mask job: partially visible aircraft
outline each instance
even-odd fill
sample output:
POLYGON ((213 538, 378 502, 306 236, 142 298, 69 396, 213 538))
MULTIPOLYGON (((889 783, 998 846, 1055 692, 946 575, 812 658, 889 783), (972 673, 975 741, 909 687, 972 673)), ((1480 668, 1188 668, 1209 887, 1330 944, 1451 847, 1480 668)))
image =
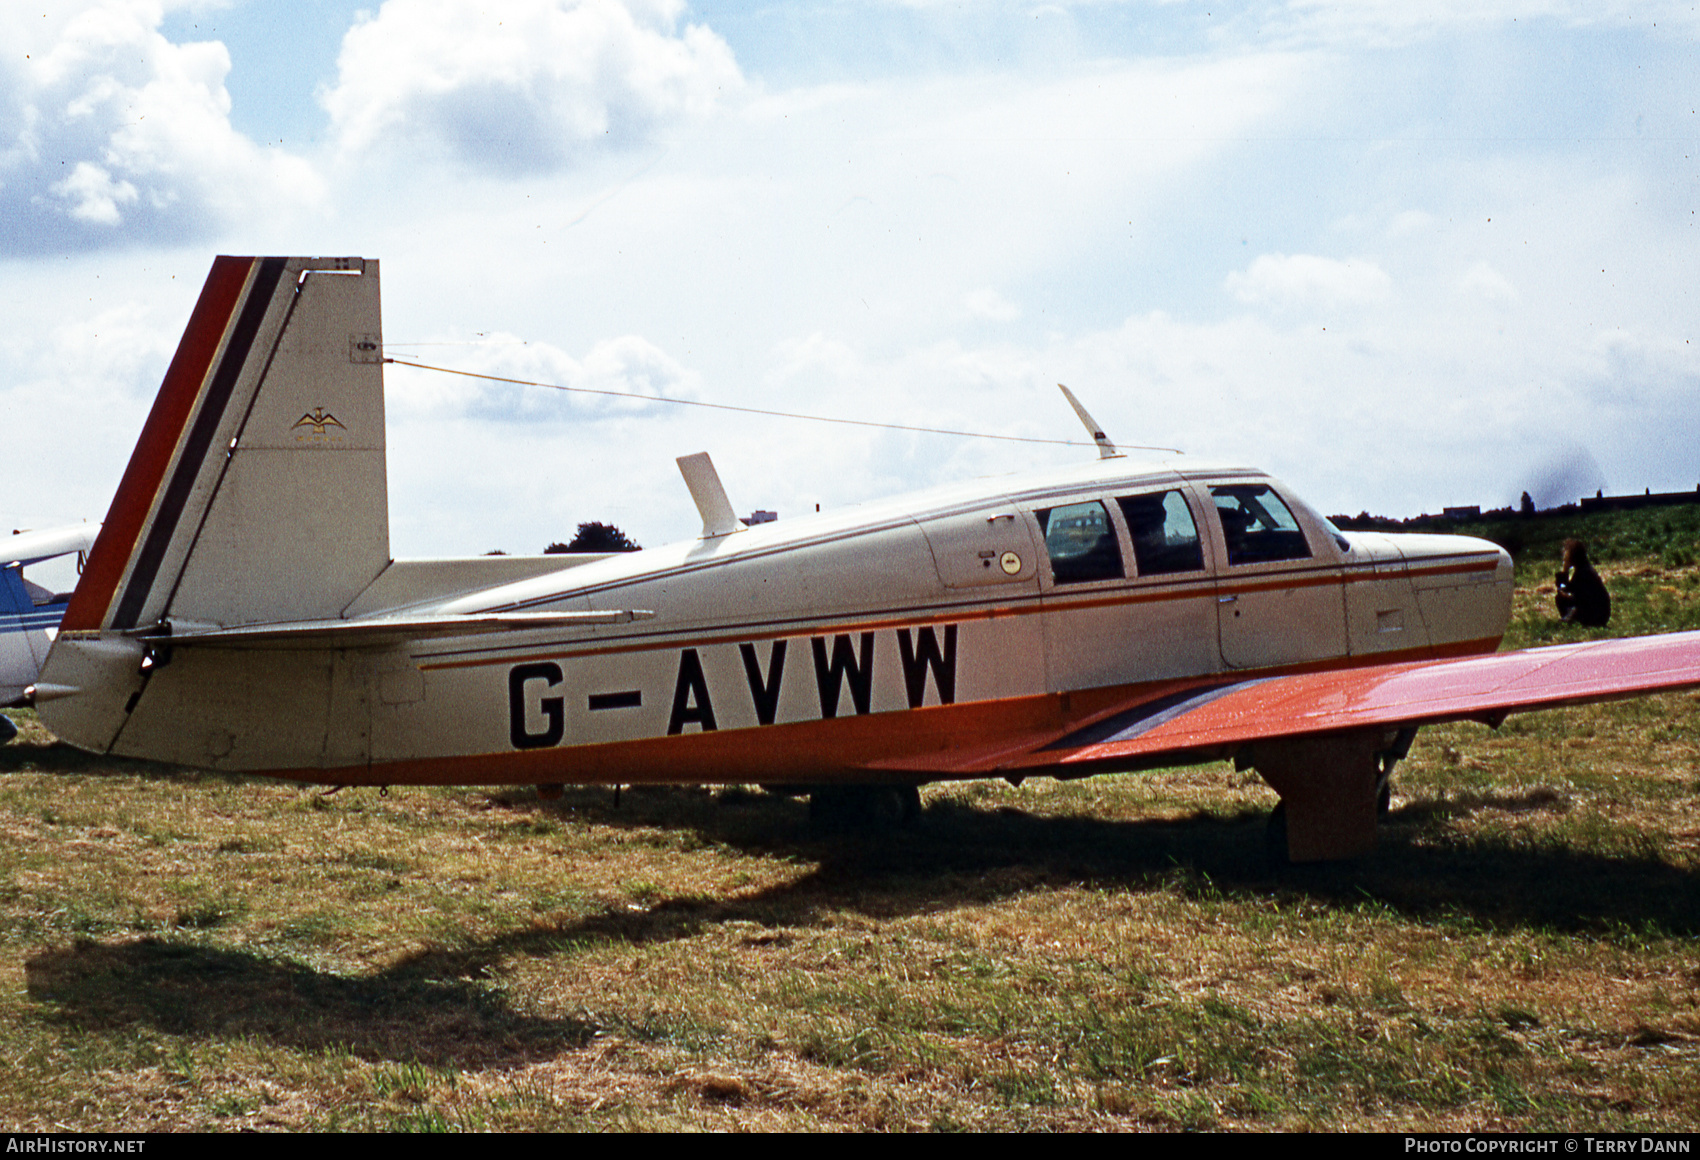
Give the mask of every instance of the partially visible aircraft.
MULTIPOLYGON (((26 689, 34 683, 70 598, 68 593, 56 594, 27 578, 24 569, 55 558, 89 550, 99 529, 99 525, 79 524, 56 528, 22 532, 0 539, 0 708, 24 704, 26 689)), ((9 718, 0 713, 0 744, 16 735, 16 728, 9 718)))
POLYGON ((1225 759, 1256 770, 1281 794, 1275 832, 1294 861, 1355 856, 1373 847, 1379 797, 1419 726, 1700 685, 1700 633, 1495 653, 1511 614, 1512 560, 1493 543, 1460 537, 1342 533, 1277 480, 1252 469, 1191 462, 1134 468, 1071 396, 1100 450, 1096 463, 956 486, 834 514, 743 526, 705 453, 678 460, 704 525, 694 541, 628 554, 393 561, 389 551, 378 264, 360 258, 216 258, 33 694, 45 724, 70 743, 97 751, 337 785, 759 783, 810 793, 821 813, 914 810, 917 785, 940 779, 1062 777, 1225 759))

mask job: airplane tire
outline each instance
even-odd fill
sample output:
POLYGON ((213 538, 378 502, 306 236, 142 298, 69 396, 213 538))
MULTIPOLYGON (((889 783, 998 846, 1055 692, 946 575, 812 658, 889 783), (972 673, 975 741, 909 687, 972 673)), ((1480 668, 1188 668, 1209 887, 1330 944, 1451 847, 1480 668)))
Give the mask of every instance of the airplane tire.
POLYGON ((844 786, 818 789, 810 794, 810 821, 817 828, 828 832, 892 830, 909 825, 918 817, 921 809, 918 788, 907 785, 874 785, 870 786, 844 786))
POLYGON ((918 787, 908 785, 894 787, 899 798, 899 825, 908 826, 918 821, 922 811, 922 807, 918 787))
POLYGON ((6 715, 0 713, 0 744, 5 744, 18 735, 18 729, 14 722, 6 715))
POLYGON ((1272 868, 1281 869, 1292 865, 1289 852, 1287 819, 1284 802, 1278 802, 1269 814, 1265 828, 1266 859, 1272 868))
POLYGON ((1391 806, 1391 781, 1396 765, 1408 755, 1418 731, 1417 727, 1409 726, 1400 730, 1392 746, 1387 750, 1377 755, 1376 761, 1377 777, 1377 819, 1384 819, 1389 815, 1391 806))

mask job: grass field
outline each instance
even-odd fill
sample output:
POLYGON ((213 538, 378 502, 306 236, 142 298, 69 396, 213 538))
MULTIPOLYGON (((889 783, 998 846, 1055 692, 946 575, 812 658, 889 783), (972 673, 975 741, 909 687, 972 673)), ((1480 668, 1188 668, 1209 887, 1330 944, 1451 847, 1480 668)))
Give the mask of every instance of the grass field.
MULTIPOLYGON (((1685 694, 1510 719, 1497 733, 1470 724, 1425 730, 1401 772, 1378 854, 1357 864, 1270 871, 1261 830, 1274 793, 1224 765, 1084 781, 927 787, 919 826, 883 836, 815 836, 800 803, 740 790, 575 791, 547 804, 526 790, 317 791, 91 757, 55 744, 26 712, 20 740, 0 750, 0 1119, 9 1130, 326 1129, 1488 1129, 1695 1130, 1700 1107, 1700 696, 1685 694)), ((1521 525, 1514 646, 1586 635, 1700 628, 1700 580, 1691 515, 1615 516, 1585 530, 1617 602, 1612 630, 1572 630, 1552 622, 1550 584, 1562 533, 1521 525)))

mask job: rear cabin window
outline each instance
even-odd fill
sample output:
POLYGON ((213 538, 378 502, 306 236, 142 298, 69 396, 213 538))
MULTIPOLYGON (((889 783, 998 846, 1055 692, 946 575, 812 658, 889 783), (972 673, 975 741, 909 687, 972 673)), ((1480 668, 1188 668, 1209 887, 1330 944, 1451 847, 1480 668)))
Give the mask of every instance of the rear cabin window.
POLYGON ((21 578, 23 586, 34 606, 41 607, 50 604, 67 602, 70 594, 57 594, 49 589, 37 584, 26 578, 21 578))
POLYGON ((1310 557, 1312 553, 1291 511, 1266 484, 1236 484, 1212 487, 1211 491, 1223 528, 1229 565, 1243 565, 1310 557))
POLYGON ((1122 578, 1125 574, 1115 532, 1102 502, 1092 501, 1057 508, 1038 510, 1035 514, 1043 532, 1055 583, 1062 584, 1122 578))
POLYGON ((1118 498, 1119 503, 1129 530, 1138 574, 1144 576, 1200 571, 1204 568, 1201 544, 1194 519, 1183 495, 1178 490, 1118 498))

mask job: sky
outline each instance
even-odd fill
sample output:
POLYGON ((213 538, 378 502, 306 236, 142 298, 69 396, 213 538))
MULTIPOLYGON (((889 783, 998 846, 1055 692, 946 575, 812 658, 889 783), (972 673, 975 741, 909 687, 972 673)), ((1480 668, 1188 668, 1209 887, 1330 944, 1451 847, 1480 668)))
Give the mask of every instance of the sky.
MULTIPOLYGON (((0 408, 0 523, 33 528, 103 516, 214 254, 355 254, 382 261, 385 348, 397 358, 550 383, 844 418, 1057 440, 1084 437, 1055 384, 1066 382, 1118 443, 1180 448, 1176 462, 1233 462, 1271 470, 1320 511, 1406 516, 1459 504, 1497 505, 1700 486, 1700 4, 1541 0, 1004 3, 997 0, 803 0, 781 4, 623 0, 189 1, 6 2, 0 10, 0 408)), ((615 523, 646 546, 692 537, 701 525, 673 460, 710 451, 736 508, 799 516, 938 484, 1090 459, 1088 448, 875 430, 490 383, 391 365, 386 371, 392 550, 399 557, 535 552, 590 520, 615 523)))

